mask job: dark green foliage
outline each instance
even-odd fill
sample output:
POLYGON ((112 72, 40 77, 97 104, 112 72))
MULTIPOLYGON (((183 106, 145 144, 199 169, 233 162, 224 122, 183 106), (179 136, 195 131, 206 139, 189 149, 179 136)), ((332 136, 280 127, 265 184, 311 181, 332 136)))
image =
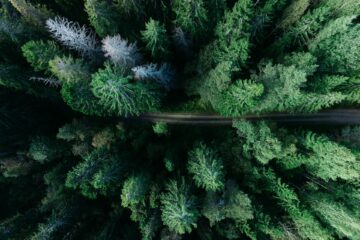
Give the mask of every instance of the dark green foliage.
POLYGON ((288 66, 267 64, 261 71, 259 75, 255 77, 256 80, 262 82, 266 89, 272 89, 267 91, 263 101, 261 104, 261 111, 283 111, 292 109, 296 109, 300 103, 301 99, 301 95, 300 88, 305 84, 306 80, 306 73, 302 70, 298 70, 294 65, 288 66))
POLYGON ((91 198, 96 198, 98 193, 105 194, 112 188, 119 186, 126 170, 127 163, 127 159, 117 153, 108 152, 105 148, 100 148, 95 150, 85 157, 84 161, 81 162, 77 165, 68 173, 65 186, 70 188, 79 189, 84 196, 91 198))
POLYGON ((331 198, 331 196, 324 194, 316 194, 318 195, 311 196, 309 200, 312 201, 310 205, 318 217, 328 224, 332 227, 339 238, 343 238, 345 237, 351 239, 358 239, 360 232, 360 222, 358 216, 355 215, 343 204, 338 203, 331 198))
POLYGON ((166 123, 162 122, 157 122, 153 127, 154 132, 159 135, 165 135, 169 134, 168 125, 166 123))
POLYGON ((312 51, 317 55, 321 64, 320 66, 322 71, 335 74, 354 75, 359 73, 358 63, 359 59, 358 52, 352 50, 358 48, 359 40, 358 41, 359 36, 360 28, 356 26, 351 27, 344 32, 329 34, 321 40, 314 46, 312 51), (341 45, 337 44, 341 42, 341 45))
POLYGON ((281 179, 277 178, 272 170, 264 170, 263 175, 264 179, 270 183, 268 186, 269 191, 273 194, 275 198, 279 199, 279 205, 286 211, 293 222, 297 232, 302 237, 306 239, 332 239, 331 235, 326 231, 312 214, 307 210, 303 210, 299 205, 299 201, 298 197, 294 191, 286 184, 281 181, 281 179))
POLYGON ((71 84, 73 84, 77 82, 89 82, 91 77, 90 74, 89 66, 86 65, 83 60, 79 59, 75 59, 71 57, 62 57, 56 56, 56 57, 52 59, 49 62, 50 69, 51 73, 55 75, 58 79, 64 83, 71 84))
POLYGON ((224 176, 222 160, 218 157, 215 151, 202 143, 201 143, 191 151, 189 152, 188 169, 189 173, 193 176, 194 181, 197 186, 203 188, 208 191, 214 191, 222 189, 224 186, 224 176))
POLYGON ((354 124, 360 102, 360 4, 357 0, 121 0, 0 0, 0 240, 87 239, 91 240, 154 239, 231 239, 272 240, 307 239, 311 240, 360 239, 360 127, 354 124), (193 125, 194 117, 201 122, 203 126, 193 125), (342 126, 339 122, 350 121, 349 126, 342 126), (340 119, 326 116, 343 114, 340 119), (280 119, 281 123, 275 124, 271 119, 280 119))
POLYGON ((96 32, 99 36, 104 37, 108 35, 114 35, 117 31, 119 27, 118 26, 120 23, 120 18, 117 12, 115 7, 112 3, 104 1, 96 0, 86 0, 84 4, 85 10, 88 15, 90 24, 93 26, 96 32))
POLYGON ((103 108, 117 116, 139 115, 141 112, 150 111, 157 109, 160 103, 160 96, 156 92, 156 86, 137 82, 133 83, 131 81, 131 77, 126 75, 120 71, 117 71, 107 66, 107 67, 94 74, 91 83, 93 93, 99 100, 99 104, 103 106, 103 108))
POLYGON ((350 150, 340 145, 333 143, 323 136, 318 136, 310 132, 308 132, 301 141, 304 147, 311 151, 307 157, 298 156, 303 161, 309 172, 313 173, 314 175, 327 181, 330 179, 335 180, 338 178, 347 180, 359 178, 359 174, 360 164, 356 157, 352 154, 350 150))
POLYGON ((215 43, 215 49, 213 49, 213 57, 215 63, 219 63, 225 61, 229 61, 237 67, 243 67, 248 59, 250 43, 249 44, 250 30, 250 21, 253 13, 252 4, 250 0, 241 0, 236 2, 232 10, 226 14, 223 20, 219 22, 215 29, 215 35, 218 39, 215 43), (234 29, 230 32, 229 29, 234 29))
POLYGON ((263 122, 259 124, 255 125, 245 121, 239 121, 232 124, 236 128, 239 136, 245 139, 245 142, 243 146, 244 155, 250 158, 252 154, 259 162, 263 164, 267 164, 272 159, 280 157, 286 153, 282 147, 281 143, 276 137, 272 135, 270 128, 263 122))
POLYGON ((97 98, 94 95, 89 88, 89 83, 81 82, 70 84, 66 83, 62 85, 61 94, 63 99, 73 110, 89 115, 105 115, 106 111, 101 108, 97 98))
POLYGON ((203 206, 202 213, 205 217, 209 219, 211 227, 212 226, 225 219, 230 219, 234 220, 238 224, 242 224, 249 220, 253 218, 253 212, 250 200, 246 194, 242 192, 234 182, 226 182, 225 190, 221 194, 213 192, 208 192, 205 198, 205 201, 203 206))
POLYGON ((53 13, 50 11, 44 6, 39 5, 37 6, 32 5, 29 1, 23 0, 9 0, 12 5, 22 16, 25 20, 34 25, 34 26, 39 28, 43 28, 45 22, 48 18, 52 17, 53 13))
POLYGON ((125 180, 122 191, 121 196, 122 206, 125 207, 135 206, 143 201, 144 201, 146 193, 147 193, 149 180, 145 175, 141 175, 136 176, 132 176, 125 180))
POLYGON ((17 65, 4 64, 0 64, 0 86, 5 87, 10 89, 24 92, 28 94, 43 98, 48 98, 52 99, 56 96, 54 92, 50 89, 46 90, 37 84, 36 84, 30 80, 31 76, 29 71, 17 65))
POLYGON ((219 104, 213 107, 223 115, 228 116, 237 116, 253 111, 259 103, 259 97, 263 94, 264 90, 264 86, 262 84, 247 80, 238 80, 233 84, 223 93, 218 102, 219 104))
POLYGON ((56 141, 54 141, 45 137, 37 137, 32 140, 30 144, 29 153, 28 153, 31 158, 38 162, 43 163, 49 162, 63 155, 63 154, 66 149, 62 144, 56 141))
POLYGON ((198 34, 202 32, 206 29, 206 25, 208 20, 208 16, 207 9, 205 9, 205 1, 201 0, 191 0, 187 1, 175 0, 172 8, 176 16, 175 21, 175 25, 181 27, 185 32, 189 32, 193 35, 198 34))
POLYGON ((304 13, 310 5, 310 1, 308 0, 293 0, 291 4, 285 9, 283 15, 279 21, 278 26, 280 28, 286 29, 287 28, 299 20, 304 13))
POLYGON ((184 176, 178 181, 174 180, 170 180, 166 187, 166 192, 161 196, 162 212, 162 219, 164 224, 169 227, 169 229, 177 233, 182 234, 187 232, 191 232, 194 227, 196 227, 196 223, 199 216, 199 212, 196 206, 196 197, 192 195, 191 196, 190 187, 186 182, 184 176))
POLYGON ((168 56, 169 52, 169 40, 167 35, 166 34, 166 30, 164 25, 163 25, 159 22, 152 19, 151 19, 145 24, 146 28, 145 30, 141 32, 143 41, 146 43, 146 48, 151 54, 155 59, 163 58, 168 56))
POLYGON ((55 57, 63 55, 60 49, 56 44, 55 42, 51 41, 43 42, 45 41, 31 41, 22 46, 22 50, 23 54, 27 61, 28 61, 35 71, 48 71, 49 67, 49 61, 54 59, 55 57))

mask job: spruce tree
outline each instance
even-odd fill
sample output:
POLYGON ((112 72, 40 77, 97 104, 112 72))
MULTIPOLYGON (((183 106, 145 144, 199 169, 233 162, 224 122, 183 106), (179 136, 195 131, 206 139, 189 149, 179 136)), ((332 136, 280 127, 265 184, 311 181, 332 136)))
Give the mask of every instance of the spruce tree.
POLYGON ((193 0, 187 1, 175 0, 173 4, 173 10, 176 16, 175 21, 175 25, 179 26, 185 31, 190 33, 194 35, 205 30, 207 25, 208 17, 207 9, 205 7, 205 2, 202 0, 193 0))
POLYGON ((0 221, 0 239, 115 239, 273 239, 340 239, 359 240, 360 210, 360 152, 358 110, 360 99, 359 64, 359 0, 269 0, 263 1, 241 0, 116 0, 112 1, 88 0, 0 0, 0 221))
POLYGON ((87 12, 90 24, 93 26, 97 34, 101 37, 105 37, 108 35, 114 35, 119 28, 119 24, 120 18, 117 12, 114 4, 107 2, 96 0, 86 0, 84 4, 85 10, 87 12))
POLYGON ((224 175, 222 161, 217 155, 216 157, 216 152, 212 149, 201 143, 192 150, 189 154, 188 170, 190 174, 192 174, 196 185, 203 188, 208 191, 214 191, 222 189, 224 185, 224 175))
POLYGON ((59 47, 55 42, 51 41, 44 42, 42 41, 30 41, 21 47, 23 54, 27 61, 28 61, 35 71, 48 71, 49 69, 49 62, 59 55, 59 58, 62 54, 62 53, 59 47))
POLYGON ((9 0, 13 7, 21 14, 24 19, 38 28, 43 28, 44 26, 45 21, 53 15, 45 6, 37 5, 39 6, 34 6, 29 2, 25 0, 9 0))
POLYGON ((163 25, 158 21, 151 19, 145 24, 146 28, 145 30, 141 32, 143 41, 146 43, 146 48, 151 54, 155 59, 159 59, 166 58, 169 54, 169 40, 167 35, 166 34, 166 30, 164 25, 163 25))
POLYGON ((108 66, 106 68, 94 74, 91 83, 93 93, 99 100, 99 104, 108 111, 113 114, 122 116, 135 115, 147 111, 155 110, 159 106, 160 96, 156 93, 156 88, 153 84, 135 83, 131 83, 131 77, 124 75, 122 76, 114 69, 108 66))
POLYGON ((162 217, 163 223, 169 227, 169 229, 177 233, 183 234, 187 232, 191 232, 193 228, 197 226, 196 223, 199 216, 199 211, 196 206, 196 197, 192 195, 191 196, 190 187, 186 182, 184 176, 178 181, 174 180, 170 180, 166 186, 166 192, 161 196, 162 212, 162 217))

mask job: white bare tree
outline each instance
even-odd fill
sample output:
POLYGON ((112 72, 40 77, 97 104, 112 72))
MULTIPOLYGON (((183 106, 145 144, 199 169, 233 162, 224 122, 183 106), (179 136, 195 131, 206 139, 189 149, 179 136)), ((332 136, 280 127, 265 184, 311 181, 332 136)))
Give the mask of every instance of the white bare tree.
POLYGON ((160 67, 156 64, 149 64, 145 65, 139 66, 132 68, 134 75, 134 79, 143 81, 146 80, 153 80, 161 85, 166 89, 168 90, 170 89, 172 85, 172 81, 174 77, 175 73, 174 71, 169 64, 162 64, 160 67))
POLYGON ((122 39, 120 35, 117 35, 112 37, 108 36, 104 39, 102 41, 102 49, 105 53, 105 56, 109 58, 114 64, 120 66, 128 67, 130 68, 135 66, 139 63, 141 62, 142 57, 136 45, 136 43, 128 43, 128 41, 124 39, 122 39))
POLYGON ((48 31, 52 33, 53 37, 66 46, 81 53, 84 57, 95 58, 100 53, 100 49, 97 46, 95 35, 92 31, 84 26, 80 26, 78 23, 70 21, 65 18, 60 17, 56 17, 53 19, 47 19, 46 24, 48 31))

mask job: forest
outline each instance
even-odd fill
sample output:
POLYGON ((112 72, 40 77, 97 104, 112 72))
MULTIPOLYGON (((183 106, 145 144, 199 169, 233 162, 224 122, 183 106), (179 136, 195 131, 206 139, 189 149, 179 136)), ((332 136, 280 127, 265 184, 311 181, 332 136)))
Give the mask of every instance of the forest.
POLYGON ((251 240, 360 240, 360 0, 0 0, 0 240, 213 240, 232 239, 251 240))

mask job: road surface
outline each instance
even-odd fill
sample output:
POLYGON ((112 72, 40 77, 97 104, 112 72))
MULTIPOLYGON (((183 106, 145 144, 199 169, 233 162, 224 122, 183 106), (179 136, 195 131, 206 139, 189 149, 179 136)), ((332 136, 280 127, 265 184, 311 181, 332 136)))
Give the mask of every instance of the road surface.
POLYGON ((252 121, 266 120, 284 124, 290 124, 333 125, 360 125, 360 110, 352 109, 339 109, 335 110, 331 110, 314 113, 298 114, 300 113, 292 114, 285 114, 279 113, 260 115, 247 115, 239 117, 227 117, 211 114, 174 113, 148 113, 140 115, 141 116, 127 118, 126 121, 134 121, 149 122, 153 123, 158 122, 162 122, 170 124, 183 125, 232 125, 233 120, 240 120, 242 119, 252 121))

